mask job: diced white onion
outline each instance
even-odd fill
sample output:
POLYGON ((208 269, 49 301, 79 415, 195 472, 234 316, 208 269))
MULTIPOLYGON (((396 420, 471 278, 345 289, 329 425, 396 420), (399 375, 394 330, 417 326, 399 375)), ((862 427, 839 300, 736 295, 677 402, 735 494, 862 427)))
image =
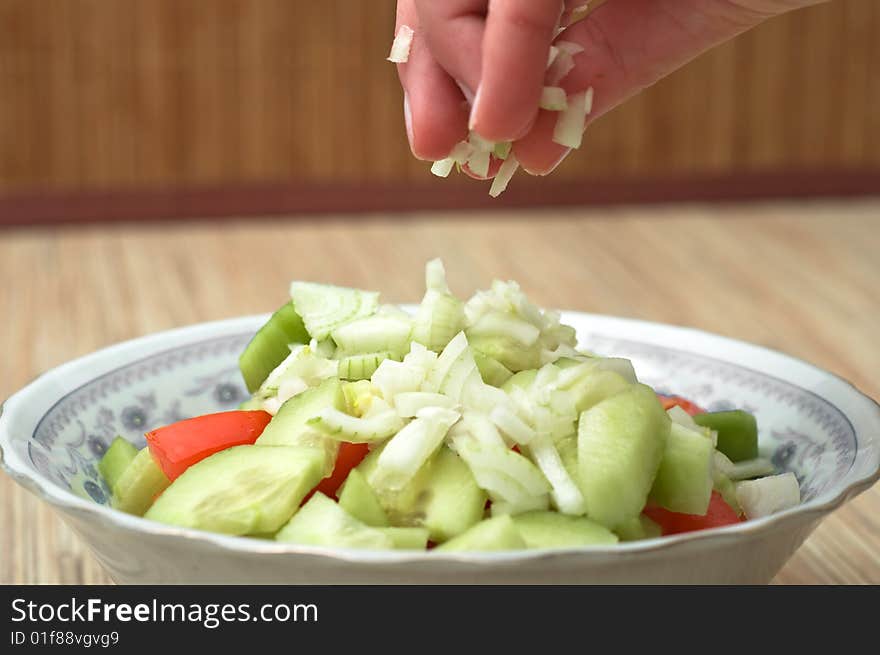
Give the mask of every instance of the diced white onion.
POLYGON ((436 176, 444 178, 448 177, 456 162, 454 159, 450 158, 435 161, 432 165, 430 171, 436 176))
POLYGON ((450 427, 459 419, 460 414, 448 409, 431 407, 420 410, 417 417, 390 439, 377 460, 376 468, 370 479, 371 484, 384 489, 399 490, 407 484, 426 460, 439 448, 450 427))
POLYGON ((591 107, 592 97, 592 86, 589 90, 569 96, 567 109, 559 114, 554 128, 553 141, 561 145, 571 148, 579 148, 582 142, 586 117, 588 113, 588 103, 591 107))
POLYGON ((470 158, 467 163, 470 170, 476 175, 484 178, 488 176, 490 161, 490 157, 491 151, 487 151, 477 150, 470 158))
POLYGON ((548 69, 552 66, 556 59, 560 51, 558 47, 551 45, 549 49, 547 62, 546 67, 548 69))
POLYGON ((545 86, 542 90, 541 100, 539 104, 540 108, 551 111, 564 111, 567 107, 567 100, 565 92, 563 88, 556 86, 545 86))
POLYGON ((438 393, 424 392, 404 392, 397 394, 394 398, 394 404, 398 414, 402 417, 415 417, 419 411, 427 407, 440 407, 448 409, 455 409, 456 403, 449 397, 438 393))
POLYGON ((530 443, 536 436, 535 431, 507 407, 503 406, 499 406, 492 410, 489 416, 490 420, 504 433, 506 434, 517 443, 523 445, 530 443))
POLYGON ((559 40, 555 42, 555 46, 561 51, 566 53, 572 57, 583 52, 584 52, 584 47, 577 43, 563 40, 559 40))
POLYGON ((530 444, 529 449, 538 466, 552 486, 551 496, 558 510, 564 514, 577 515, 583 515, 586 511, 586 505, 581 491, 571 478, 566 469, 553 442, 549 438, 541 437, 530 444))
POLYGON ((390 53, 387 60, 394 63, 404 63, 408 61, 411 46, 413 38, 414 32, 408 25, 401 25, 393 41, 390 53))
POLYGON ((492 152, 496 145, 496 143, 485 139, 472 130, 469 135, 469 141, 475 150, 482 152, 492 152))
POLYGON ((799 485, 796 477, 793 473, 789 472, 784 474, 741 482, 736 485, 736 497, 747 518, 752 519, 766 516, 800 505, 800 494, 799 485))
POLYGON ((573 56, 567 52, 558 49, 558 53, 552 64, 547 70, 545 77, 545 83, 549 86, 557 86, 573 69, 575 65, 573 56))
POLYGON ((498 196, 505 191, 509 183, 519 166, 519 163, 514 156, 509 155, 504 161, 494 179, 490 188, 489 195, 494 198, 498 196))
POLYGON ((466 141, 463 141, 456 144, 450 152, 448 157, 456 163, 461 164, 465 164, 472 155, 474 151, 474 147, 466 141))

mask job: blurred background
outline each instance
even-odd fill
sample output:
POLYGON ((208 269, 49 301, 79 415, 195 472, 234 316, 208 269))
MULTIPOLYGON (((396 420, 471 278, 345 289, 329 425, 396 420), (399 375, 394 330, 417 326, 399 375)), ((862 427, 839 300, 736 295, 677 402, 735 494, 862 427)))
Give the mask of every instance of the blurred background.
POLYGON ((490 203, 484 185, 453 176, 444 182, 430 176, 427 165, 410 157, 403 126, 401 94, 394 66, 385 61, 393 31, 395 2, 381 0, 0 0, 0 219, 5 223, 93 218, 435 208, 781 196, 880 192, 880 4, 875 0, 839 0, 778 18, 699 59, 593 125, 582 148, 548 179, 530 180, 518 175, 506 199, 490 203))

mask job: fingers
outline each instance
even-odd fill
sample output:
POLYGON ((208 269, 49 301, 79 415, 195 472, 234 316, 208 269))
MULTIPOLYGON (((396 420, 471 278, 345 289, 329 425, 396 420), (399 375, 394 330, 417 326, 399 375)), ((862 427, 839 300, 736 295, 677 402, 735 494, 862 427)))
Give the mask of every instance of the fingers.
POLYGON ((546 69, 547 56, 563 9, 563 0, 490 0, 483 42, 483 54, 480 79, 469 126, 485 138, 494 141, 509 141, 523 136, 528 130, 538 113, 538 107, 546 69))
POLYGON ((480 77, 486 0, 415 0, 415 4, 426 41, 435 59, 464 90, 465 95, 473 97, 479 85, 480 77))
POLYGON ((425 41, 413 0, 400 0, 398 4, 396 31, 402 25, 407 25, 416 31, 412 44, 408 61, 397 65, 398 73, 404 92, 404 112, 406 128, 411 150, 417 158, 425 160, 437 160, 445 158, 456 143, 466 138, 469 107, 457 85, 436 61, 425 41))
MULTIPOLYGON (((725 0, 707 0, 698 4, 692 0, 615 0, 597 8, 587 18, 568 29, 561 38, 582 45, 585 51, 575 56, 575 67, 560 83, 569 95, 592 86, 595 92, 593 109, 587 120, 587 125, 606 112, 678 68, 703 52, 759 23, 765 17, 725 0)), ((547 174, 555 168, 568 152, 567 148, 551 141, 557 113, 541 111, 531 131, 514 145, 514 153, 526 171, 535 174, 547 174)))

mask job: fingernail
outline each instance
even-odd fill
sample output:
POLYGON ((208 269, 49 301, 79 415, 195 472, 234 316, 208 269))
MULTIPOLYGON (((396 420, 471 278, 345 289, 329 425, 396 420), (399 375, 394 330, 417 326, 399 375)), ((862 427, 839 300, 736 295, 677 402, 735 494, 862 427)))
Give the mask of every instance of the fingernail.
POLYGON ((555 163, 545 172, 541 175, 548 175, 554 171, 565 159, 571 152, 573 150, 570 148, 566 148, 565 150, 555 163))
POLYGON ((461 81, 456 79, 455 82, 461 91, 468 103, 468 104, 472 106, 474 102, 475 96, 473 91, 461 81))
POLYGON ((473 130, 475 126, 477 113, 481 95, 481 86, 478 86, 476 93, 473 99, 472 106, 469 119, 469 129, 473 130))
POLYGON ((409 94, 405 93, 403 107, 405 122, 405 127, 411 150, 413 150, 414 140, 412 126, 412 119, 410 105, 408 95, 409 94))
POLYGON ((570 153, 572 149, 567 147, 564 152, 560 156, 548 169, 541 171, 537 171, 530 169, 526 166, 522 166, 523 170, 527 173, 534 176, 544 176, 548 175, 554 171, 570 153))

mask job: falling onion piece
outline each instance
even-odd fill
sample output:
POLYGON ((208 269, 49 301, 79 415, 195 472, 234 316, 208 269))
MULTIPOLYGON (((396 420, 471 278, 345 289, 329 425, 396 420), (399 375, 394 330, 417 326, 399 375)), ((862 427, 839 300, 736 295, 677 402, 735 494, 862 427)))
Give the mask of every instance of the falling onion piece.
POLYGON ((572 42, 568 41, 560 40, 555 43, 555 45, 559 51, 564 52, 568 54, 572 57, 585 51, 584 47, 577 43, 572 42))
POLYGON ((559 54, 560 50, 557 46, 551 45, 549 49, 548 55, 548 59, 546 67, 548 70, 552 66, 559 54))
POLYGON ((514 156, 510 155, 505 159, 493 181, 488 195, 494 198, 498 196, 505 191, 509 183, 519 166, 518 162, 514 156))
POLYGON ((560 87, 548 86, 543 87, 539 106, 543 109, 553 111, 564 111, 567 107, 567 98, 564 89, 560 87))
POLYGON ((387 60, 394 63, 407 63, 413 38, 414 32, 408 25, 401 25, 395 37, 387 60))
POLYGON ((553 141, 558 144, 572 148, 577 148, 581 146, 586 117, 590 113, 592 106, 593 91, 592 87, 586 91, 568 96, 568 108, 559 114, 554 130, 553 141))
POLYGON ((447 158, 434 162, 430 169, 432 174, 436 175, 436 176, 445 178, 449 175, 456 162, 453 158, 447 158))

